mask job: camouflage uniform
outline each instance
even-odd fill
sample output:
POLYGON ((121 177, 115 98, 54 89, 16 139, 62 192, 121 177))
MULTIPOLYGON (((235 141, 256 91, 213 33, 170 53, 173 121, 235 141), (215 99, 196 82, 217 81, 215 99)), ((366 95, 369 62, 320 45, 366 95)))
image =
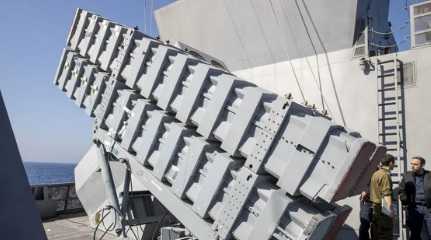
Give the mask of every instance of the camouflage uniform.
POLYGON ((383 213, 382 212, 381 203, 384 196, 392 196, 392 182, 390 176, 390 171, 388 167, 384 166, 382 168, 375 172, 372 176, 370 184, 370 200, 373 206, 373 211, 371 231, 371 236, 373 240, 393 240, 393 218, 383 213))

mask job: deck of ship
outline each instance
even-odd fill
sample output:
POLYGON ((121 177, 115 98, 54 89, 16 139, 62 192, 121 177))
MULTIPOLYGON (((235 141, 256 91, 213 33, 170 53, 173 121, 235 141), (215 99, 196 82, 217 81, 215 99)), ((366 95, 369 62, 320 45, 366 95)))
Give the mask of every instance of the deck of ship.
MULTIPOLYGON (((43 223, 46 234, 49 240, 53 239, 58 240, 88 240, 93 238, 94 229, 89 227, 89 224, 87 216, 80 214, 70 214, 66 215, 63 215, 59 217, 45 221, 43 223)), ((114 235, 107 234, 102 238, 105 240, 112 240, 117 239, 114 235)), ((100 238, 104 232, 99 230, 96 235, 96 239, 100 239, 100 238)))

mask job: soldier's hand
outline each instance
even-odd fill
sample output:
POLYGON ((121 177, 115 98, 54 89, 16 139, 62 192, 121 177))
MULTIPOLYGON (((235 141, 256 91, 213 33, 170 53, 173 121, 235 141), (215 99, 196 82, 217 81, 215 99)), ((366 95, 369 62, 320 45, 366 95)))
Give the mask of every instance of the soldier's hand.
POLYGON ((360 194, 360 200, 363 201, 367 201, 369 199, 369 195, 368 192, 364 191, 360 194))
POLYGON ((393 218, 395 217, 395 212, 396 214, 395 209, 393 205, 390 207, 390 217, 393 218))

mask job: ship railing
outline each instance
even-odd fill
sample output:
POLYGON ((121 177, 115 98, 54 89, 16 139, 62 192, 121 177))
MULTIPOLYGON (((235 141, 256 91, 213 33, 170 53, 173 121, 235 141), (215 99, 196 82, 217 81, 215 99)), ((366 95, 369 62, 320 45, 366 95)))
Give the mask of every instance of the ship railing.
POLYGON ((384 32, 377 31, 372 28, 369 28, 369 33, 367 33, 371 36, 368 38, 368 45, 374 48, 378 51, 377 55, 383 54, 387 54, 391 52, 395 52, 398 51, 398 47, 392 31, 384 32))
POLYGON ((66 214, 83 212, 83 208, 76 194, 75 185, 72 181, 68 183, 40 184, 31 185, 31 190, 37 206, 41 214, 42 218, 48 218, 63 214, 66 214))
POLYGON ((387 54, 398 51, 398 47, 397 45, 392 31, 385 32, 377 31, 370 27, 366 26, 364 30, 358 39, 355 43, 353 47, 353 58, 362 57, 366 57, 379 55, 383 54, 387 54))

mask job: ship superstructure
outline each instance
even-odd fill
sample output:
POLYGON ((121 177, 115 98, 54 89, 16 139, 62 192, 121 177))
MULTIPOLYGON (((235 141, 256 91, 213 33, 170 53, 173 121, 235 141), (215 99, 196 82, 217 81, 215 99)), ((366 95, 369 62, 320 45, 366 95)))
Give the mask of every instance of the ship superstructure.
MULTIPOLYGON (((336 1, 278 0, 264 1, 250 0, 228 1, 221 0, 211 1, 200 1, 186 0, 177 2, 156 11, 156 16, 162 39, 173 39, 187 43, 222 60, 234 73, 278 94, 292 94, 295 100, 314 106, 321 111, 327 111, 334 121, 349 128, 360 130, 362 135, 386 146, 389 153, 397 157, 398 168, 392 173, 395 186, 408 168, 408 159, 416 155, 429 157, 431 114, 426 109, 430 91, 431 35, 431 5, 430 1, 421 1, 409 7, 410 17, 410 32, 411 49, 399 52, 393 36, 391 25, 388 20, 389 1, 370 1, 362 0, 336 1), (183 26, 176 29, 174 22, 183 26), (206 14, 209 8, 212 14, 206 14)), ((357 231, 359 227, 359 203, 356 197, 347 201, 354 209, 347 222, 357 231)), ((404 224, 401 216, 400 227, 404 224)))

